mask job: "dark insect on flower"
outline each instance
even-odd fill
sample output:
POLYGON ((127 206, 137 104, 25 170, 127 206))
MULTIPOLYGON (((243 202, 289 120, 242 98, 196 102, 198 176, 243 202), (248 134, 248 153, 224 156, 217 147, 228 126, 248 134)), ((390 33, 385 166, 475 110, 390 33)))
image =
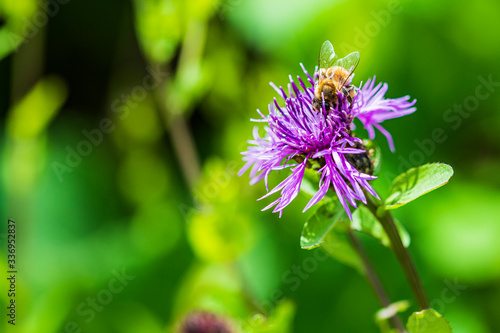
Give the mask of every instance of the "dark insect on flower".
POLYGON ((355 142, 354 147, 364 151, 363 153, 355 154, 346 154, 346 160, 357 170, 362 173, 373 175, 374 173, 374 168, 373 153, 373 149, 369 150, 363 143, 355 142))
POLYGON ((249 141, 248 151, 242 153, 247 164, 240 170, 240 175, 250 168, 251 185, 264 179, 268 193, 261 199, 280 191, 280 197, 262 210, 275 206, 273 212, 279 212, 281 216, 283 210, 299 193, 305 169, 313 167, 320 175, 319 189, 306 206, 304 212, 322 199, 331 187, 350 218, 351 214, 348 204, 357 208, 356 199, 366 203, 365 191, 376 197, 378 196, 368 182, 376 178, 370 172, 373 168, 370 157, 370 153, 362 144, 362 140, 353 135, 354 126, 353 121, 356 117, 368 132, 370 140, 375 137, 375 128, 382 132, 388 140, 390 148, 394 151, 392 136, 380 124, 385 120, 406 115, 415 111, 415 100, 410 102, 408 96, 395 99, 385 99, 384 96, 388 88, 387 84, 375 84, 375 78, 369 80, 358 88, 351 86, 349 81, 356 66, 358 56, 352 54, 345 58, 354 60, 335 61, 333 47, 323 46, 321 51, 330 50, 329 61, 323 66, 327 66, 333 61, 334 66, 341 66, 347 73, 342 74, 345 79, 340 80, 332 79, 332 86, 335 91, 334 98, 325 97, 325 89, 309 75, 301 63, 302 68, 307 78, 308 85, 298 76, 298 86, 291 77, 287 92, 281 87, 272 86, 284 101, 281 107, 276 98, 269 106, 269 114, 265 115, 257 109, 261 118, 251 120, 266 124, 264 137, 260 137, 258 126, 253 129, 254 140, 249 141), (291 175, 269 192, 267 178, 272 170, 282 170, 290 167, 291 175), (317 96, 319 90, 322 95, 322 104, 318 107, 317 96), (346 91, 345 86, 353 87, 346 91), (349 93, 354 89, 356 93, 349 93))
POLYGON ((205 312, 193 312, 186 317, 180 328, 179 333, 230 333, 234 332, 229 328, 229 326, 223 319, 216 315, 211 313, 205 312))

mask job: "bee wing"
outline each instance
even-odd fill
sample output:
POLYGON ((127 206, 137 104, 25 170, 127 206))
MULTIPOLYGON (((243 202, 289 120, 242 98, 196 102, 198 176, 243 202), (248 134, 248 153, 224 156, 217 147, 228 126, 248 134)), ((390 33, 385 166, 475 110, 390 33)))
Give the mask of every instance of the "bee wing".
POLYGON ((326 69, 333 66, 333 65, 337 59, 333 46, 330 41, 325 41, 322 46, 320 50, 319 61, 319 68, 324 68, 326 69))
POLYGON ((342 67, 348 71, 348 75, 345 76, 340 85, 344 85, 349 79, 359 63, 360 57, 359 53, 360 52, 356 51, 352 53, 351 53, 345 57, 337 60, 334 64, 334 66, 338 66, 342 67))

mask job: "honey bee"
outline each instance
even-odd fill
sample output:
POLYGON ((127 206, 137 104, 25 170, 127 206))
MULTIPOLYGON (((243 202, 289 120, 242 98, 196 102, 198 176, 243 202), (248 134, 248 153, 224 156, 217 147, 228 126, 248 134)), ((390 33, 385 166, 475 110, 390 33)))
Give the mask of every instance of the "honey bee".
POLYGON ((319 58, 319 66, 318 79, 315 84, 315 96, 312 104, 314 109, 318 112, 322 110, 324 101, 324 107, 327 112, 332 108, 336 108, 338 103, 338 97, 337 95, 340 91, 352 104, 352 100, 356 94, 355 87, 350 85, 352 75, 359 62, 360 57, 357 51, 350 54, 343 58, 339 59, 334 51, 333 45, 329 41, 325 41, 321 48, 319 58))

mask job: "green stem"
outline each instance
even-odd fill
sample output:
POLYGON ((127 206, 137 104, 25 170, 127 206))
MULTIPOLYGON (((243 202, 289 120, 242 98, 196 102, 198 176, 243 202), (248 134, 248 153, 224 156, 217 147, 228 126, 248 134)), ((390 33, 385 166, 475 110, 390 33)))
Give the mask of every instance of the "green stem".
POLYGON ((412 291, 420 309, 421 310, 429 308, 429 302, 414 263, 407 249, 403 244, 391 213, 384 209, 383 202, 374 200, 377 200, 368 194, 366 196, 368 200, 366 205, 381 224, 390 239, 392 250, 396 256, 397 259, 403 270, 412 291))
MULTIPOLYGON (((391 304, 389 298, 386 293, 382 284, 369 260, 368 256, 359 239, 356 235, 353 230, 349 228, 348 232, 348 236, 353 246, 356 251, 361 259, 363 263, 366 278, 374 291, 380 303, 384 308, 389 306, 391 304)), ((401 333, 407 332, 405 329, 403 324, 397 313, 389 319, 396 330, 401 333)))
MULTIPOLYGON (((155 102, 160 113, 164 119, 165 125, 171 138, 173 146, 185 178, 191 189, 195 187, 201 177, 201 167, 192 131, 189 125, 188 118, 186 114, 187 109, 192 105, 186 102, 191 100, 190 96, 192 87, 177 94, 167 94, 168 87, 167 82, 163 81, 157 90, 155 96, 155 102)), ((198 20, 193 18, 188 22, 181 49, 175 75, 171 82, 176 82, 180 86, 184 85, 181 82, 192 75, 193 70, 200 71, 205 43, 207 35, 207 22, 198 20)))

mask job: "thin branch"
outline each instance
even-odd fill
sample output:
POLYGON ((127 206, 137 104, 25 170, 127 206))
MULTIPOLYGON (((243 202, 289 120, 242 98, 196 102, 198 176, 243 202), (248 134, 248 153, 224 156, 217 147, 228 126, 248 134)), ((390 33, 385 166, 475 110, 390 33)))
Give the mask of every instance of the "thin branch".
MULTIPOLYGON (((367 254, 363 247, 363 246, 359 239, 352 229, 349 228, 348 236, 354 248, 362 260, 365 271, 365 275, 370 285, 374 291, 382 307, 388 307, 391 303, 389 298, 386 292, 373 267, 370 262, 367 254)), ((402 333, 406 332, 404 325, 399 317, 397 313, 389 319, 392 324, 397 330, 398 332, 402 333)))
POLYGON ((368 201, 366 205, 381 224, 390 239, 392 249, 399 263, 402 268, 416 300, 421 310, 429 308, 429 302, 414 263, 407 249, 403 244, 391 213, 384 209, 381 202, 375 202, 373 197, 367 194, 368 201))

